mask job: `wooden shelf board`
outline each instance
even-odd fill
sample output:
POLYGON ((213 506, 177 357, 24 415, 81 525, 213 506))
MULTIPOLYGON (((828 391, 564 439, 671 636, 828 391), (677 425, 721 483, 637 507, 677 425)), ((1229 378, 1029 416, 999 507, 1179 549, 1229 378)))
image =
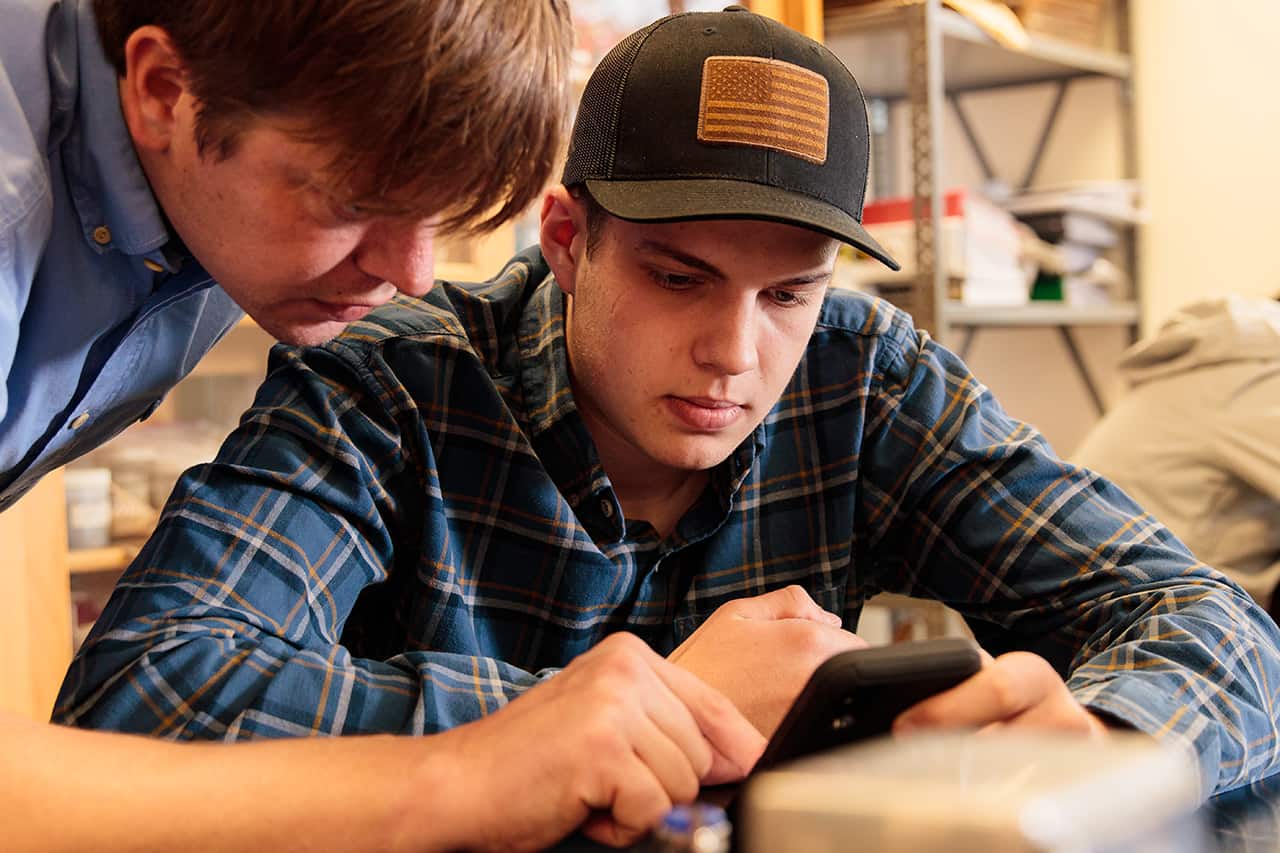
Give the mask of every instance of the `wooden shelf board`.
POLYGON ((143 545, 143 541, 128 541, 115 543, 101 548, 69 549, 68 554, 69 571, 72 576, 123 571, 137 555, 143 545))
POLYGON ((952 302, 947 302, 943 313, 948 323, 955 326, 1132 326, 1139 322, 1140 312, 1136 303, 1128 302, 1094 306, 1073 306, 1055 302, 1033 301, 1024 305, 1010 306, 970 306, 952 302))

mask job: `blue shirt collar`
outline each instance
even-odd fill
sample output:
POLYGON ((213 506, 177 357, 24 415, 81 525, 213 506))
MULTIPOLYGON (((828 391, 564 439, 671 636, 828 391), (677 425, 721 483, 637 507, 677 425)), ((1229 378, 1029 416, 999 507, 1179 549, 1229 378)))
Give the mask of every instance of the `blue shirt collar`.
POLYGON ((69 136, 63 162, 85 238, 98 252, 111 248, 134 256, 160 249, 171 237, 139 160, 121 110, 117 73, 106 57, 98 35, 92 2, 80 0, 75 17, 76 36, 51 45, 50 63, 59 65, 64 74, 75 69, 79 91, 77 104, 82 116, 69 136), (109 228, 111 241, 104 245, 95 240, 95 230, 102 226, 109 228))

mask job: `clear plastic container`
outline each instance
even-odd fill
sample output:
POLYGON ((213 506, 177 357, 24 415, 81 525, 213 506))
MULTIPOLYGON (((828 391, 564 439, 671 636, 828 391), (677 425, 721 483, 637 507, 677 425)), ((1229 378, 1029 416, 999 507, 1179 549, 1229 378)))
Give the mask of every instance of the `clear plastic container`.
POLYGON ((106 547, 111 541, 111 469, 96 467, 66 468, 64 480, 66 498, 68 547, 72 549, 106 547))
POLYGON ((690 805, 678 805, 671 809, 655 829, 650 840, 649 850, 653 853, 729 853, 731 837, 731 827, 725 811, 721 807, 705 803, 695 803, 690 805))

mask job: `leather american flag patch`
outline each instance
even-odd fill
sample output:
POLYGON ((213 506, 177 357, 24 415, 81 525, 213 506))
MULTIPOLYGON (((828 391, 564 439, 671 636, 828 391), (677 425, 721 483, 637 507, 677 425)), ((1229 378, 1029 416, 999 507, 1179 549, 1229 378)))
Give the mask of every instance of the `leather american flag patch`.
POLYGON ((817 164, 826 161, 829 124, 829 93, 827 80, 821 75, 791 63, 762 57, 712 56, 704 61, 697 136, 700 141, 761 147, 787 153, 817 164))

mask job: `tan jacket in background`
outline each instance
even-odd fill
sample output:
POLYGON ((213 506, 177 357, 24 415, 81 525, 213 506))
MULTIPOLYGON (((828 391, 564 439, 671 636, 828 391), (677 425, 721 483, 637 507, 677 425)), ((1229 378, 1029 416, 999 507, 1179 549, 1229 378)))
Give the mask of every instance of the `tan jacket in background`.
POLYGON ((1187 306, 1166 323, 1156 335, 1135 345, 1122 357, 1120 368, 1131 389, 1091 432, 1074 456, 1074 460, 1107 476, 1174 531, 1201 560, 1226 572, 1266 607, 1280 577, 1280 302, 1233 297, 1187 306))

